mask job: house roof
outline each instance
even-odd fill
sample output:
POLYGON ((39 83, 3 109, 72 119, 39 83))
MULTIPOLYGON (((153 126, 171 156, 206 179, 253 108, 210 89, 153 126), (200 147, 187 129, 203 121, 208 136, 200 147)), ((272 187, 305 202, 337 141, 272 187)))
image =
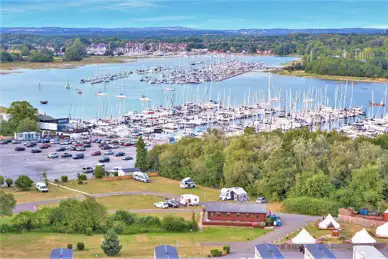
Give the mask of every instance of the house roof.
POLYGON ((255 246, 256 251, 260 254, 260 258, 265 259, 284 259, 284 257, 277 246, 273 244, 260 244, 255 246))
POLYGON ((245 213, 267 213, 267 208, 266 204, 249 203, 245 203, 241 202, 242 203, 222 202, 208 202, 204 204, 205 210, 205 211, 220 212, 224 212, 245 213))
POLYGON ((41 113, 38 117, 40 121, 49 121, 56 120, 56 119, 50 116, 46 115, 43 115, 41 113))
POLYGON ((63 248, 59 248, 51 250, 50 257, 50 259, 72 259, 73 257, 73 251, 71 249, 63 248))
POLYGON ((325 245, 321 244, 307 244, 306 246, 305 244, 305 249, 308 250, 313 257, 313 258, 320 259, 335 259, 337 258, 325 245))
POLYGON ((140 172, 142 171, 138 168, 123 168, 122 171, 124 171, 126 173, 136 172, 140 172))
POLYGON ((154 248, 154 259, 179 259, 178 253, 176 248, 172 246, 166 245, 161 245, 154 248))
POLYGON ((353 246, 353 250, 356 251, 364 257, 362 258, 384 259, 387 258, 378 250, 375 247, 371 246, 353 246))

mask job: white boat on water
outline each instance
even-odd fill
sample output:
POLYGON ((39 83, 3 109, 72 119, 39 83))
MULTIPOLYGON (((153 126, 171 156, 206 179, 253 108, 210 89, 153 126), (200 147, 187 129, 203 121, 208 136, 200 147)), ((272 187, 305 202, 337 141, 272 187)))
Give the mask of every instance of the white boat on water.
POLYGON ((122 99, 126 99, 127 98, 122 92, 121 94, 116 96, 117 98, 122 99))
POLYGON ((144 96, 144 95, 140 97, 139 100, 142 101, 149 102, 150 100, 150 98, 146 96, 144 96))
POLYGON ((99 96, 106 96, 106 93, 104 92, 97 92, 96 95, 99 96))
POLYGON ((66 88, 64 89, 70 89, 71 87, 68 81, 67 83, 64 87, 66 88))

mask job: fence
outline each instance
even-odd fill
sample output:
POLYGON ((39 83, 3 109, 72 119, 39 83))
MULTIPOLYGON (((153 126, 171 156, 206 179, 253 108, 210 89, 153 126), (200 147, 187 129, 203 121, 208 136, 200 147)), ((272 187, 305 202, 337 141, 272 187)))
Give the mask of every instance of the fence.
POLYGON ((379 226, 384 224, 385 222, 381 220, 371 219, 372 218, 367 218, 360 216, 351 216, 339 214, 338 217, 338 221, 341 222, 350 224, 354 224, 359 225, 370 228, 375 228, 379 226))
MULTIPOLYGON (((329 249, 334 250, 352 250, 354 245, 355 246, 360 245, 360 244, 326 244, 329 249)), ((285 251, 295 251, 296 249, 298 252, 301 246, 300 244, 279 244, 278 246, 280 250, 285 251)), ((361 244, 363 245, 370 245, 375 247, 376 249, 381 250, 387 250, 388 248, 388 243, 377 243, 373 244, 361 244)))

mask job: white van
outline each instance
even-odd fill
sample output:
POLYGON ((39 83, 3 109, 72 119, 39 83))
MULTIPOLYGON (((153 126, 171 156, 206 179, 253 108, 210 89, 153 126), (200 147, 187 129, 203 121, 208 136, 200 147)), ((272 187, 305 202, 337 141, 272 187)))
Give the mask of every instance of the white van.
POLYGON ((45 183, 43 182, 37 182, 36 185, 36 190, 42 192, 48 192, 48 189, 45 183))
POLYGON ((191 194, 184 194, 180 196, 180 198, 179 203, 185 206, 195 206, 199 205, 199 201, 200 201, 198 196, 191 194))
POLYGON ((122 171, 122 167, 120 166, 116 166, 118 167, 114 167, 108 172, 112 173, 112 174, 117 172, 118 173, 121 169, 122 171))
POLYGON ((190 177, 188 177, 184 178, 183 180, 181 180, 180 184, 180 188, 195 188, 196 186, 195 184, 190 177))
POLYGON ((149 183, 150 181, 150 180, 147 174, 142 172, 134 172, 133 175, 133 179, 137 180, 138 181, 144 182, 145 183, 149 183))
POLYGON ((94 173, 94 168, 90 166, 85 166, 83 167, 82 168, 82 173, 86 173, 84 174, 90 173, 94 173))

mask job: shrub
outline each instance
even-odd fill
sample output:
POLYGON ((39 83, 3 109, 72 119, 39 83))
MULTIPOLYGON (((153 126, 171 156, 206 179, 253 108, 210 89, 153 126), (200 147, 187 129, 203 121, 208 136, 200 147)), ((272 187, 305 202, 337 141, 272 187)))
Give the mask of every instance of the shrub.
POLYGON ((28 176, 24 175, 20 175, 15 182, 15 184, 20 190, 24 191, 28 191, 32 185, 33 183, 33 182, 28 176))
POLYGON ((226 254, 230 254, 230 246, 229 245, 225 245, 223 248, 223 250, 226 254))
POLYGON ((121 221, 128 225, 130 225, 134 223, 136 219, 136 214, 130 213, 124 210, 117 210, 111 217, 111 219, 114 221, 121 221))
POLYGON ((93 231, 91 227, 87 227, 89 228, 86 228, 86 234, 87 236, 91 236, 93 231))
POLYGON ((0 176, 0 185, 1 187, 4 183, 4 177, 2 176, 0 176))
POLYGON ((58 179, 54 179, 54 183, 58 184, 59 182, 59 180, 58 179))
POLYGON ((222 255, 222 251, 221 251, 218 249, 213 249, 210 251, 211 257, 221 257, 222 255))
POLYGON ((80 251, 84 250, 85 246, 83 242, 78 242, 77 245, 76 244, 78 250, 80 251))
POLYGON ((87 179, 87 175, 85 174, 81 174, 80 177, 81 180, 86 181, 87 179))
POLYGON ((150 216, 146 216, 144 217, 140 217, 136 219, 136 225, 152 227, 154 226, 159 227, 161 226, 161 222, 159 218, 157 217, 150 216))
POLYGON ((61 181, 64 183, 68 182, 68 176, 64 175, 62 176, 61 177, 61 181))
POLYGON ((16 204, 16 201, 12 193, 5 193, 4 191, 0 190, 0 217, 3 216, 10 216, 12 215, 12 211, 16 204))
POLYGON ((126 226, 124 222, 120 221, 114 221, 112 227, 113 230, 118 234, 122 233, 124 230, 126 226))
POLYGON ((118 172, 116 171, 114 172, 113 173, 114 176, 118 176, 118 172))
POLYGON ((297 197, 295 198, 289 198, 284 201, 283 206, 287 212, 302 214, 307 215, 326 215, 328 214, 337 215, 340 204, 335 201, 327 199, 314 198, 306 197, 297 197))
POLYGON ((186 224, 185 220, 182 218, 175 217, 171 216, 167 216, 163 219, 162 224, 162 225, 165 231, 170 232, 182 232, 189 231, 191 228, 191 221, 190 223, 189 221, 190 225, 186 224))
POLYGON ((117 255, 120 251, 122 247, 122 245, 120 245, 117 234, 113 229, 109 229, 111 230, 108 230, 104 237, 104 240, 101 246, 102 249, 106 255, 111 256, 117 255))
POLYGON ((102 179, 105 174, 105 169, 101 166, 96 166, 95 171, 95 178, 98 179, 102 179))
POLYGON ((262 221, 263 222, 259 222, 259 226, 263 228, 266 226, 266 222, 262 221))
POLYGON ((73 249, 73 245, 71 244, 67 244, 67 248, 69 249, 73 249))
POLYGON ((14 182, 13 181, 11 178, 7 178, 6 181, 7 186, 10 187, 12 186, 14 182))
POLYGON ((33 221, 34 213, 26 211, 18 213, 11 221, 14 225, 14 226, 17 230, 22 232, 31 230, 32 228, 33 230, 33 221))

